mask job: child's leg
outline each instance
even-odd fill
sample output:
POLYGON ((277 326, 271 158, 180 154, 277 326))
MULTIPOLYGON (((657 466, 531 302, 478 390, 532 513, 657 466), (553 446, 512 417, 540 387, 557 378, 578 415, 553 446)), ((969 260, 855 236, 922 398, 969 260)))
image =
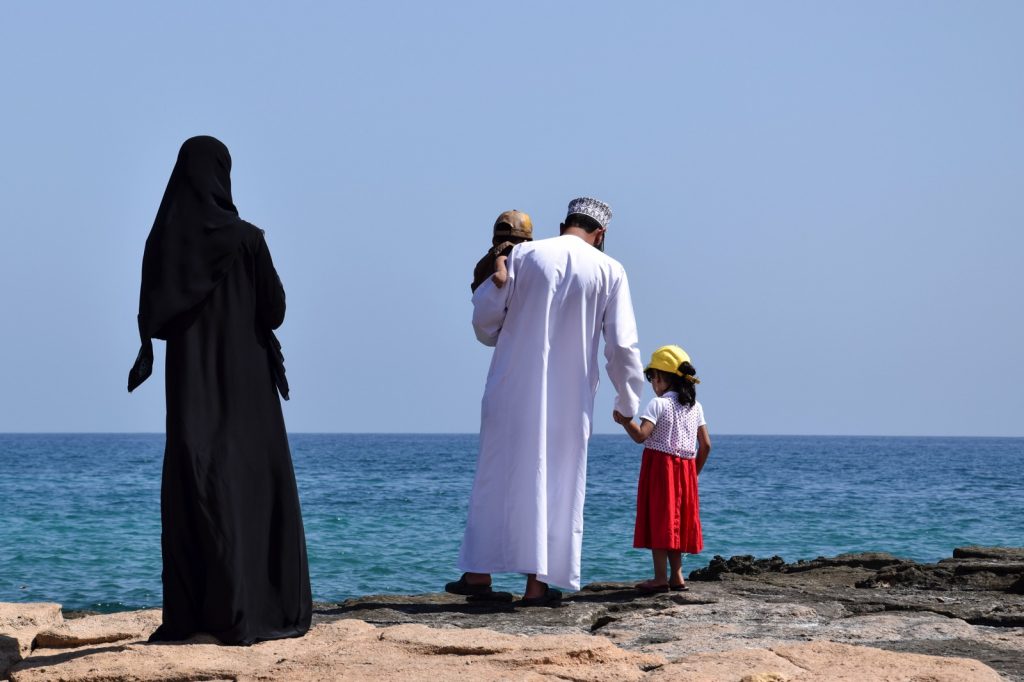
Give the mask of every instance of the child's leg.
POLYGON ((682 572, 682 553, 677 551, 669 551, 667 556, 671 571, 669 582, 672 585, 679 586, 684 584, 684 578, 682 572))
POLYGON ((653 591, 658 588, 656 591, 668 591, 668 577, 666 569, 666 563, 668 554, 666 550, 652 549, 652 556, 654 567, 654 578, 638 584, 636 587, 642 590, 653 591))
POLYGON ((667 583, 668 579, 666 568, 666 561, 669 553, 665 550, 652 549, 652 554, 654 566, 654 578, 652 582, 659 585, 667 583))

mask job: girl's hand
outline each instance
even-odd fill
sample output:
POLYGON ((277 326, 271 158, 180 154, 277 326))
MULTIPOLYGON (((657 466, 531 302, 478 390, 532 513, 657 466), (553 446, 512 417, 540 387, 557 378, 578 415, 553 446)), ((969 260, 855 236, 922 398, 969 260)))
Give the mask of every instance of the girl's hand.
POLYGON ((635 423, 632 416, 627 417, 623 415, 616 410, 613 410, 613 419, 619 424, 623 426, 626 432, 635 443, 642 443, 652 434, 654 427, 654 423, 643 418, 639 424, 635 423))

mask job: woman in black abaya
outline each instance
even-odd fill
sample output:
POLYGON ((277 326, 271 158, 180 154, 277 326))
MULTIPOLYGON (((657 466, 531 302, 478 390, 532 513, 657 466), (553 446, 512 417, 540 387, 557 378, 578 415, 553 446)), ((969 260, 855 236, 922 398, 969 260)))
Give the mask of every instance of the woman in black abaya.
POLYGON ((143 346, 128 379, 131 392, 152 373, 152 338, 166 339, 166 439, 161 496, 163 572, 163 622, 150 641, 181 640, 199 632, 212 634, 225 644, 251 644, 255 641, 304 635, 311 621, 311 596, 301 511, 278 392, 287 398, 282 359, 273 331, 284 321, 285 296, 261 230, 239 218, 231 197, 229 151, 220 141, 206 136, 190 138, 182 146, 147 242, 143 262, 138 323, 143 346))

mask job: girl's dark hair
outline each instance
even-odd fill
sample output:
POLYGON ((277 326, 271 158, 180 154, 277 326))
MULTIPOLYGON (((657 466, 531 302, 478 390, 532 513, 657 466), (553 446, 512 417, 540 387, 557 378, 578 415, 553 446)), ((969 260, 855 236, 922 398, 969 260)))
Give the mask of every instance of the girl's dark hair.
MULTIPOLYGON (((670 390, 677 392, 677 396, 680 403, 686 406, 693 406, 696 400, 696 386, 691 380, 679 375, 655 369, 651 369, 646 373, 649 375, 654 372, 660 372, 668 381, 670 386, 670 390)), ((689 362, 683 362, 678 369, 683 375, 696 376, 697 373, 693 365, 689 362)))

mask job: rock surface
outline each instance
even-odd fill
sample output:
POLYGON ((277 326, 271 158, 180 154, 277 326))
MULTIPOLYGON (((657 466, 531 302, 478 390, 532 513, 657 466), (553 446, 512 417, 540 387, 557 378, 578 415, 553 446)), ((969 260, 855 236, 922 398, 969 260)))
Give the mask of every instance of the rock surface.
POLYGON ((104 643, 147 638, 161 624, 161 610, 156 609, 95 615, 87 617, 64 620, 60 625, 39 631, 33 641, 33 648, 51 649, 72 648, 104 643))
POLYGON ((976 567, 995 562, 1001 567, 984 572, 1024 579, 1024 572, 1016 573, 1024 548, 973 548, 957 549, 952 559, 926 566, 882 553, 849 554, 788 564, 780 557, 758 560, 751 557, 715 558, 707 568, 690 574, 690 591, 642 596, 625 584, 593 584, 568 597, 560 609, 519 610, 502 603, 470 603, 450 595, 375 596, 356 599, 319 611, 322 618, 356 618, 379 625, 415 622, 440 627, 485 627, 503 632, 536 634, 588 632, 606 637, 627 650, 663 655, 672 662, 696 654, 752 648, 765 649, 820 640, 907 653, 976 658, 1010 679, 1024 681, 1024 596, 1004 588, 1011 582, 1003 578, 986 582, 962 579, 949 565, 976 567), (935 579, 927 589, 917 584, 892 584, 876 578, 895 567, 918 568, 935 579))
POLYGON ((568 596, 560 608, 517 608, 508 601, 471 601, 449 594, 371 596, 317 607, 312 631, 304 638, 261 643, 251 647, 223 647, 201 636, 181 645, 145 645, 144 640, 159 623, 159 610, 62 620, 55 605, 0 605, 0 638, 18 641, 20 662, 10 671, 13 682, 32 680, 335 679, 561 679, 584 680, 682 679, 769 681, 790 680, 967 680, 1024 679, 1024 597, 1013 588, 1024 576, 1024 548, 962 548, 938 564, 920 565, 880 553, 844 555, 788 564, 781 559, 717 558, 707 569, 690 574, 690 591, 642 596, 627 584, 595 584, 568 596), (910 571, 923 578, 905 581, 886 577, 910 571))
POLYGON ((458 679, 465 680, 529 679, 557 678, 599 682, 643 679, 646 670, 667 663, 659 657, 626 651, 617 647, 604 638, 581 635, 562 637, 547 635, 528 637, 483 630, 436 629, 414 624, 378 628, 356 619, 317 624, 304 638, 260 643, 251 647, 224 647, 200 637, 185 644, 151 645, 137 642, 69 650, 38 650, 11 673, 12 682, 60 680, 136 680, 140 681, 245 679, 264 680, 328 680, 335 679, 390 680, 458 679))
POLYGON ((647 679, 663 681, 676 680, 716 682, 724 680, 736 680, 742 682, 795 682, 825 680, 832 682, 863 682, 867 680, 940 680, 944 682, 996 682, 1002 679, 995 671, 976 661, 962 658, 945 658, 912 654, 898 654, 877 649, 825 642, 815 642, 810 644, 782 646, 771 649, 736 650, 727 652, 694 654, 662 667, 650 675, 647 679))
POLYGON ((9 668, 30 654, 35 636, 39 631, 53 627, 58 627, 63 621, 60 604, 52 603, 20 604, 0 603, 0 680, 9 668))

